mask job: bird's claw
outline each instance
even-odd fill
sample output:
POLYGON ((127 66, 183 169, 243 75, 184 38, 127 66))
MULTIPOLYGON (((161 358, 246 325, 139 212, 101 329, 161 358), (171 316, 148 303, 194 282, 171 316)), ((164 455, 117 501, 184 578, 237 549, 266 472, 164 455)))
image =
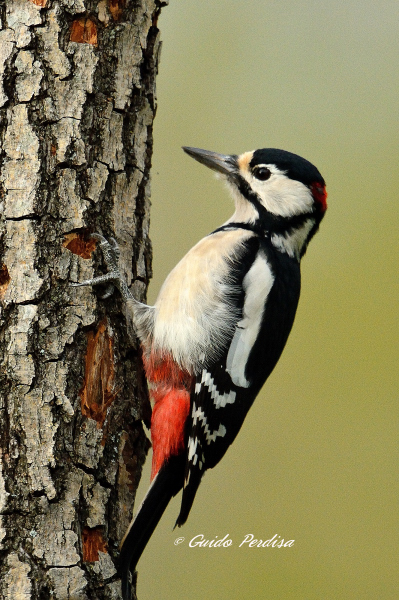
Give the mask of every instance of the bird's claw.
POLYGON ((130 291, 119 269, 118 262, 120 255, 119 246, 114 238, 110 238, 109 242, 102 234, 93 233, 89 236, 93 239, 98 241, 107 267, 108 272, 104 275, 93 278, 82 282, 69 284, 73 287, 92 286, 106 283, 108 284, 104 294, 100 297, 103 299, 110 297, 113 293, 116 286, 120 291, 122 296, 125 301, 131 298, 130 291))

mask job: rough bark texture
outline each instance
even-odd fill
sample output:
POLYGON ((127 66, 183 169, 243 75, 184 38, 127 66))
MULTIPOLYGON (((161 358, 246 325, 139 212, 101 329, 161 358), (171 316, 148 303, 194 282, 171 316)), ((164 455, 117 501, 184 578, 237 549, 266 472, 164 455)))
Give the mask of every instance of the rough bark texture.
POLYGON ((86 279, 101 271, 101 257, 87 234, 96 231, 116 238, 121 248, 120 266, 137 298, 143 300, 150 275, 149 210, 149 174, 152 146, 152 125, 155 109, 155 78, 160 45, 157 19, 162 2, 153 0, 7 0, 0 5, 0 403, 0 598, 13 600, 120 599, 120 583, 116 571, 118 547, 129 519, 148 443, 141 423, 149 420, 150 409, 137 345, 130 345, 119 295, 102 301, 91 288, 70 288, 69 282, 86 279))

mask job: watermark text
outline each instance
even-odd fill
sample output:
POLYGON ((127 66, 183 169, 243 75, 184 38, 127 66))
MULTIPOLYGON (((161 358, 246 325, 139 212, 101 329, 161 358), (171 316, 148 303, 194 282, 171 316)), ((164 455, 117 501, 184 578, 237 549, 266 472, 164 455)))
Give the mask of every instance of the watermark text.
MULTIPOLYGON (((239 548, 244 547, 252 548, 256 547, 261 548, 285 548, 294 546, 295 540, 291 539, 286 540, 281 536, 277 534, 267 539, 256 538, 251 532, 234 544, 228 533, 223 537, 215 536, 214 539, 207 539, 202 533, 195 536, 187 543, 190 548, 200 547, 215 548, 226 548, 237 544, 239 548)), ((182 544, 186 541, 184 537, 180 537, 175 539, 174 545, 178 545, 182 544)))

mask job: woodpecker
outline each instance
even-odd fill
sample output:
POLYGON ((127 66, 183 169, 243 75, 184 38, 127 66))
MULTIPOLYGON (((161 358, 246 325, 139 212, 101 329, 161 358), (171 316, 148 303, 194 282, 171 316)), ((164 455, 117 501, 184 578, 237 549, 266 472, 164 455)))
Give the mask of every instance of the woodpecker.
POLYGON ((325 181, 315 166, 298 155, 279 149, 267 148, 236 155, 224 155, 196 148, 183 147, 187 154, 218 173, 226 181, 235 202, 235 211, 232 217, 195 245, 174 268, 165 281, 154 306, 142 304, 133 298, 118 268, 118 248, 114 239, 110 243, 99 234, 92 234, 98 241, 108 268, 106 275, 76 285, 113 284, 119 289, 133 320, 142 347, 144 364, 151 396, 154 403, 151 424, 153 451, 151 485, 123 540, 120 556, 123 599, 130 598, 129 574, 134 572, 138 560, 171 498, 183 489, 181 506, 176 525, 181 526, 186 522, 204 472, 218 463, 240 430, 248 410, 279 359, 293 324, 300 293, 300 262, 327 209, 325 181))

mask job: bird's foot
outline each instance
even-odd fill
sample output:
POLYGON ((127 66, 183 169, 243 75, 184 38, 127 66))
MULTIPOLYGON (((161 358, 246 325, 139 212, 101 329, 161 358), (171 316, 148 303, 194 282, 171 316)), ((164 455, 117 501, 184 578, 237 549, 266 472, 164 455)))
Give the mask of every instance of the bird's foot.
POLYGON ((73 287, 92 286, 103 284, 108 284, 105 292, 102 297, 104 299, 110 297, 113 293, 116 286, 119 290, 125 302, 133 297, 132 296, 126 282, 119 269, 118 262, 120 255, 120 251, 116 240, 112 237, 109 242, 105 237, 97 233, 93 233, 90 237, 98 241, 101 250, 107 267, 108 272, 104 275, 93 278, 82 282, 69 284, 73 287))

